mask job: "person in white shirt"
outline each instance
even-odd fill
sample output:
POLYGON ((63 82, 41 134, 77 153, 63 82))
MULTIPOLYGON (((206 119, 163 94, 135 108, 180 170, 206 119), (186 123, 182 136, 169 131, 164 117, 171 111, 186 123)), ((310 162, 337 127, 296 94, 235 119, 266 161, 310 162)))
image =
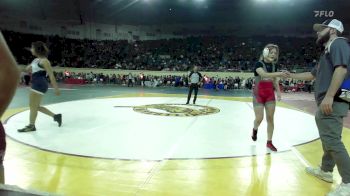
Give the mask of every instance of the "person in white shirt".
POLYGON ((128 87, 131 87, 129 86, 133 87, 133 77, 132 73, 129 73, 128 76, 128 87))
POLYGON ((189 91, 187 100, 186 104, 189 104, 191 97, 193 89, 195 92, 193 102, 194 105, 196 102, 198 91, 199 84, 202 78, 201 72, 200 74, 198 71, 198 67, 196 66, 194 66, 193 71, 190 72, 188 77, 189 83, 189 91))

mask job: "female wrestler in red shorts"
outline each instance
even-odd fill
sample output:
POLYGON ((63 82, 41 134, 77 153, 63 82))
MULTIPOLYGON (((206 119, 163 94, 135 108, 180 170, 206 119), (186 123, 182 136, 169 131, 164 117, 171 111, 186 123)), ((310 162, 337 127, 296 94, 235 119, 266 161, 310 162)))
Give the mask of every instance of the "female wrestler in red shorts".
POLYGON ((277 45, 269 44, 264 47, 263 52, 259 60, 256 64, 254 73, 255 77, 255 86, 253 90, 253 103, 255 115, 254 126, 252 136, 252 140, 255 141, 257 140, 257 136, 258 128, 262 121, 264 117, 264 110, 265 108, 267 119, 267 130, 268 134, 267 147, 273 151, 277 151, 276 147, 272 143, 272 139, 274 127, 274 115, 276 103, 274 89, 277 93, 278 102, 281 98, 281 94, 278 82, 278 77, 286 77, 289 75, 284 72, 276 72, 277 63, 279 54, 279 48, 277 45))

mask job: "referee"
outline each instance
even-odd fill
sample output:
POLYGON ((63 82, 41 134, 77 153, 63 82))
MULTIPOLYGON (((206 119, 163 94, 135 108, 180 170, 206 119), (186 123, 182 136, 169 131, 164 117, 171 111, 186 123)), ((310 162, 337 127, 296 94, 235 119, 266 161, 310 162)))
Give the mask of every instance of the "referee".
POLYGON ((196 66, 194 66, 193 71, 192 70, 189 74, 189 91, 187 100, 186 104, 190 104, 189 103, 192 93, 193 89, 195 93, 194 96, 193 104, 195 104, 198 92, 199 82, 201 81, 202 77, 201 73, 198 72, 198 67, 196 66))

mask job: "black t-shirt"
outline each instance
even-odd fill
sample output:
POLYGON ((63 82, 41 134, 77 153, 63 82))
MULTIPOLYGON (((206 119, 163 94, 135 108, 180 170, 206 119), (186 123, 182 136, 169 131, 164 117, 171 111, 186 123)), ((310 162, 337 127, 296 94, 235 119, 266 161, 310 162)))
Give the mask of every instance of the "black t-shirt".
MULTIPOLYGON (((273 64, 272 63, 268 63, 264 62, 266 69, 266 71, 270 73, 272 72, 276 72, 277 70, 277 66, 275 63, 275 70, 272 70, 273 66, 273 64)), ((259 74, 255 71, 259 68, 263 68, 264 70, 263 66, 263 63, 259 61, 257 62, 256 62, 254 70, 254 76, 259 76, 259 74)))

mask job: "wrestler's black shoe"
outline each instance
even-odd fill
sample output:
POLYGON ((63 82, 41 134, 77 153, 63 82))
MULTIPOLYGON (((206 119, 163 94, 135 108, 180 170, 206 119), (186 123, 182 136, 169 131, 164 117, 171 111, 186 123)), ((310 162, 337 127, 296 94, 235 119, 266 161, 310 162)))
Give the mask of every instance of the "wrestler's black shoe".
POLYGON ((253 141, 256 141, 257 139, 257 134, 258 130, 253 129, 252 136, 251 137, 253 141))
POLYGON ((29 132, 36 131, 35 125, 27 125, 27 126, 21 129, 16 130, 19 132, 29 132))
POLYGON ((53 119, 54 117, 54 121, 56 121, 57 122, 59 127, 61 126, 62 122, 62 114, 58 114, 54 115, 53 119))

